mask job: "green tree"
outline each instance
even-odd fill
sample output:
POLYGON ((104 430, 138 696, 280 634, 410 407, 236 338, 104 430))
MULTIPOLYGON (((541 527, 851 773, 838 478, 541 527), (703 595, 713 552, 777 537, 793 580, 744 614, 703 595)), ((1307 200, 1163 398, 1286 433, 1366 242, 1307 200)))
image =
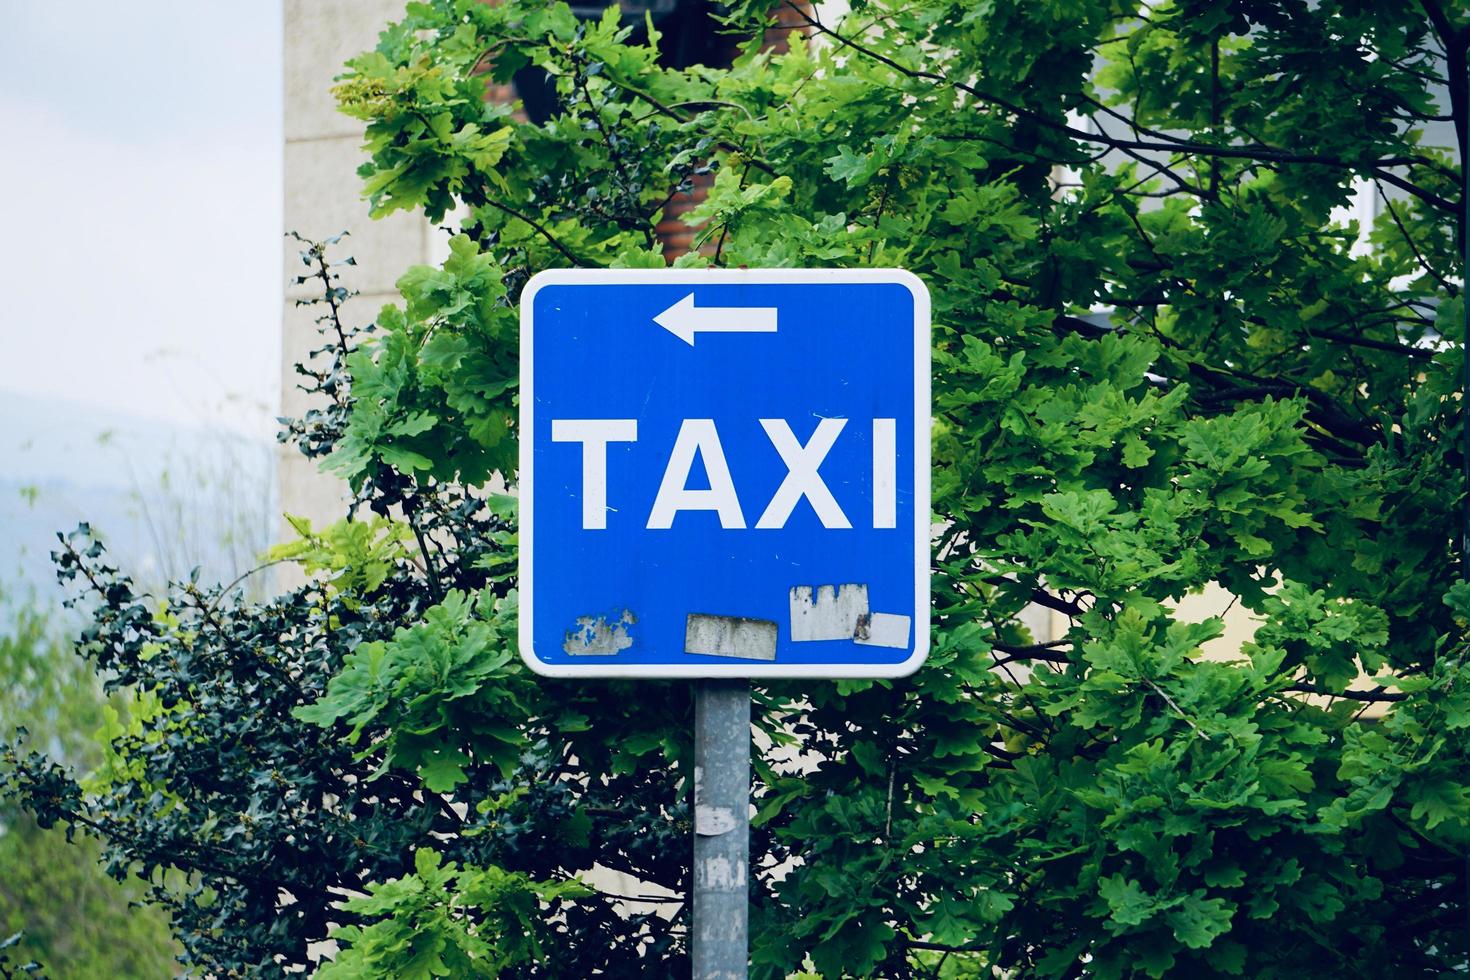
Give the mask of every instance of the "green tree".
POLYGON ((305 247, 303 277, 321 284, 326 366, 302 368, 324 401, 284 435, 344 475, 375 518, 311 529, 280 552, 312 572, 307 586, 263 604, 185 581, 159 606, 144 600, 83 533, 64 542, 61 574, 101 601, 79 652, 154 705, 114 739, 112 777, 85 788, 45 757, 9 749, 4 780, 39 818, 94 827, 115 859, 188 872, 195 891, 155 887, 196 967, 219 975, 281 973, 333 930, 345 949, 334 974, 617 976, 680 975, 684 966, 690 712, 687 685, 536 681, 515 660, 515 501, 482 490, 491 474, 515 474, 516 300, 529 275, 550 266, 664 266, 654 229, 672 194, 712 171, 693 266, 904 266, 927 280, 935 311, 935 645, 928 665, 905 681, 775 684, 756 691, 756 724, 800 761, 757 760, 752 949, 757 976, 952 977, 1442 975, 1465 967, 1470 811, 1470 596, 1456 559, 1466 464, 1460 403, 1464 307, 1459 270, 1470 12, 1460 6, 1259 0, 858 3, 839 25, 787 5, 808 30, 780 54, 759 50, 771 4, 750 0, 728 8, 731 29, 751 37, 731 66, 666 67, 652 23, 578 19, 559 3, 418 2, 340 77, 341 108, 366 124, 365 192, 373 213, 461 214, 444 265, 409 269, 370 333, 357 328, 326 243, 305 247), (1223 624, 1180 620, 1177 600, 1216 582, 1263 622, 1230 660, 1202 656, 1223 624), (544 73, 557 94, 547 118, 520 119, 482 96, 517 73, 544 73), (631 915, 571 880, 594 863, 661 887, 631 915), (1031 637, 1019 616, 1037 604, 1066 618, 1061 638, 1031 637), (1357 189, 1384 203, 1371 229, 1340 217, 1357 189))
MULTIPOLYGON (((165 917, 156 909, 135 906, 145 893, 137 880, 114 881, 103 871, 101 843, 85 834, 68 834, 60 828, 41 830, 33 817, 8 800, 0 800, 0 938, 20 934, 13 948, 0 951, 0 976, 8 953, 15 961, 38 961, 52 978, 114 977, 153 980, 174 974, 173 949, 165 917)), ((85 662, 70 655, 53 624, 26 604, 11 609, 12 621, 0 638, 0 675, 6 679, 0 698, 0 733, 9 738, 17 726, 26 729, 29 738, 80 771, 89 771, 102 762, 96 735, 116 713, 103 696, 98 679, 85 662)))

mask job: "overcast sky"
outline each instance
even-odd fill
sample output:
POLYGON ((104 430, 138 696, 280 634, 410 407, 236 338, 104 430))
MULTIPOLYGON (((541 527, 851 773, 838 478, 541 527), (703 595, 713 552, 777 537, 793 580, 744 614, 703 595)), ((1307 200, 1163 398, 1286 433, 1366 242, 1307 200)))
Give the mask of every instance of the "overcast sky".
POLYGON ((191 425, 223 426, 268 438, 277 399, 281 277, 281 81, 280 4, 271 0, 142 0, 132 3, 97 0, 5 0, 0 35, 0 115, 5 128, 0 157, 0 408, 17 397, 59 397, 91 406, 101 423, 118 414, 191 425))

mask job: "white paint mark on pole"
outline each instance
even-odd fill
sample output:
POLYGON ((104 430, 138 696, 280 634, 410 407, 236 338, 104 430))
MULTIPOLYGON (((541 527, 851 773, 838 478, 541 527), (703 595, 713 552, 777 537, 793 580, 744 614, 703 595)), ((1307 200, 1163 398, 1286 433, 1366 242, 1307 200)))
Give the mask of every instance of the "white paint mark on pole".
POLYGON ((695 815, 695 833, 707 836, 716 836, 726 833, 735 828, 737 820, 731 808, 702 805, 697 805, 695 815))
POLYGON ((719 856, 708 858, 694 869, 697 877, 702 879, 702 884, 711 889, 721 891, 745 888, 747 881, 747 869, 745 861, 719 856))
POLYGON ((695 305, 695 296, 692 292, 653 318, 657 324, 688 344, 694 346, 696 333, 773 333, 777 331, 777 307, 699 307, 695 305))
POLYGON ((552 442, 580 442, 582 447, 582 529, 605 529, 607 506, 607 443, 612 442, 635 442, 637 438, 637 419, 552 419, 552 442))
POLYGON ((897 524, 896 481, 897 463, 896 454, 896 418, 875 418, 872 423, 873 501, 872 515, 874 529, 896 528, 897 524))

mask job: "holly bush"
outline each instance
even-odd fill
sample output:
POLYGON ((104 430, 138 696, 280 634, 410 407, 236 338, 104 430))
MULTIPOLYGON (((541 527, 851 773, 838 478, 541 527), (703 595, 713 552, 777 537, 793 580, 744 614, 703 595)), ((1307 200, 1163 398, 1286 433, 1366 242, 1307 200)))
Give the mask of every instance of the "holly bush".
POLYGON ((1470 12, 1459 6, 1265 0, 855 2, 839 23, 794 5, 742 0, 719 9, 736 55, 730 65, 681 64, 649 18, 580 19, 561 3, 418 1, 339 77, 341 109, 365 124, 364 194, 374 215, 416 210, 452 235, 446 262, 404 272, 399 303, 360 323, 341 277, 342 243, 305 243, 302 279, 318 281, 325 346, 301 372, 321 403, 283 435, 350 481, 353 515, 277 551, 311 573, 306 584, 262 604, 190 581, 143 596, 84 532, 63 540, 59 569, 95 609, 77 650, 133 701, 103 774, 85 782, 24 745, 6 749, 5 784, 44 822, 84 826, 107 841, 113 866, 176 870, 152 895, 170 910, 190 968, 217 976, 274 975, 310 965, 312 944, 334 935, 341 951, 326 975, 687 976, 691 708, 687 684, 536 680, 516 659, 516 503, 495 478, 515 484, 517 298, 531 274, 550 267, 665 267, 655 228, 675 197, 708 178, 695 248, 674 266, 907 267, 927 282, 934 301, 933 653, 910 679, 759 685, 751 893, 755 977, 1436 976, 1465 969, 1470 807, 1470 599, 1458 555, 1464 501, 1462 199, 1470 12), (1182 616, 1180 600, 1216 583, 1260 623, 1249 640, 1222 647, 1222 619, 1182 616), (486 86, 516 78, 555 91, 535 114, 485 100, 486 86), (802 29, 771 50, 762 31, 776 10, 802 29), (1058 618, 1056 636, 1032 635, 1022 613, 1040 606, 1058 618), (1371 223, 1351 216, 1362 197, 1378 202, 1371 223))

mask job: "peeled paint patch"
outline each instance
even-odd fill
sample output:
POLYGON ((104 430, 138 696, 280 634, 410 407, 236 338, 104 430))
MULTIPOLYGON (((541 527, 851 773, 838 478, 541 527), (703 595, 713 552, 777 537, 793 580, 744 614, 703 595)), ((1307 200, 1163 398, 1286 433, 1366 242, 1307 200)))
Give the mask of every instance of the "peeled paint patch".
POLYGON ((771 661, 775 660, 778 628, 776 623, 770 621, 694 613, 687 616, 686 623, 685 653, 742 659, 771 661))
POLYGON ((868 614, 860 617, 852 638, 857 644, 904 649, 908 646, 911 621, 909 616, 879 612, 868 614))
POLYGON ((734 813, 727 807, 716 807, 700 804, 695 807, 695 833, 704 836, 717 836, 727 833, 734 828, 736 823, 734 813))
POLYGON ((747 885, 747 870, 745 861, 734 860, 721 856, 714 856, 695 863, 694 872, 697 886, 716 891, 725 891, 743 888, 747 885))
POLYGON ((868 614, 868 588, 866 584, 842 584, 844 585, 796 586, 789 591, 792 642, 830 640, 850 640, 854 638, 860 619, 868 614))
POLYGON ((566 653, 573 655, 607 656, 616 654, 632 645, 633 640, 628 628, 636 622, 636 616, 629 610, 623 610, 620 615, 615 614, 609 623, 609 617, 601 615, 579 617, 574 628, 566 632, 563 648, 566 653))

